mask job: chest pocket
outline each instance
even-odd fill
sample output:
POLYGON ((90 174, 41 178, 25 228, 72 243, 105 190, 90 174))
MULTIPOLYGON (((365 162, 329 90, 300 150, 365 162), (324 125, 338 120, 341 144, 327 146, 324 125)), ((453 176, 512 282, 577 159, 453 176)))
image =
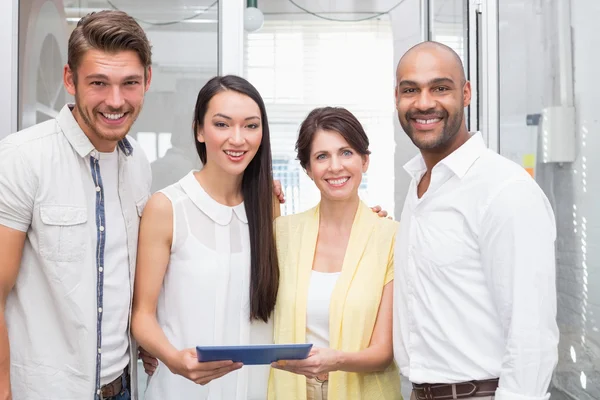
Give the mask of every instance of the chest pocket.
POLYGON ((87 233, 86 235, 87 210, 86 207, 63 205, 40 205, 40 218, 43 224, 40 234, 40 254, 45 258, 52 261, 63 262, 71 262, 80 261, 85 257, 87 233))
POLYGON ((436 212, 428 215, 423 218, 418 225, 420 243, 423 244, 423 252, 421 256, 433 263, 435 266, 442 267, 456 264, 462 262, 468 254, 470 245, 467 241, 467 230, 465 222, 461 216, 454 213, 436 212))

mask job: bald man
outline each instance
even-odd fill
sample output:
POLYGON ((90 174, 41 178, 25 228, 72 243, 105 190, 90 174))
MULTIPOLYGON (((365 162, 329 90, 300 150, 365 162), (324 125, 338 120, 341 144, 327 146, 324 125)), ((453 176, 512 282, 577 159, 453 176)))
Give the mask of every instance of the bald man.
POLYGON ((554 214, 544 193, 523 168, 487 148, 480 133, 468 133, 463 110, 471 102, 471 88, 458 55, 446 45, 427 41, 410 49, 399 61, 395 94, 399 121, 405 132, 421 153, 403 167, 413 178, 406 199, 396 240, 395 258, 394 354, 401 371, 413 384, 412 399, 442 400, 455 399, 537 400, 550 398, 547 391, 557 359, 558 328, 556 322, 556 302, 554 245, 556 234, 554 214))

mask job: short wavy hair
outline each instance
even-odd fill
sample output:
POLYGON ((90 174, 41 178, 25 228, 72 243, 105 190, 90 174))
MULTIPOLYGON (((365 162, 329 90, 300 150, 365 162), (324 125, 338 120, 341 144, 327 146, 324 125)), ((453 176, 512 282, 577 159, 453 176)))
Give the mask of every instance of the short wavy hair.
POLYGON ((76 27, 71 33, 68 44, 68 64, 73 74, 75 84, 77 80, 77 70, 86 52, 91 49, 95 49, 110 53, 114 53, 122 51, 134 51, 138 56, 145 70, 145 79, 152 62, 152 53, 150 43, 144 31, 134 18, 121 11, 106 10, 90 13, 80 19, 76 27))

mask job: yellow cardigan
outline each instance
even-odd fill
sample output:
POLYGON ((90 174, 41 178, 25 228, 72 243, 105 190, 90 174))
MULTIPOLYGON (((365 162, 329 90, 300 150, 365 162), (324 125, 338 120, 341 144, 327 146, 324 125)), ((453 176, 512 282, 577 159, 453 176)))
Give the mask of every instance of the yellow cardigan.
MULTIPOLYGON (((355 352, 368 348, 375 324, 384 285, 393 280, 393 252, 397 223, 388 219, 380 218, 361 202, 356 214, 343 263, 342 272, 331 296, 329 331, 331 348, 348 352, 355 352)), ((308 289, 318 234, 319 220, 319 206, 306 212, 278 218, 276 222, 276 242, 281 273, 279 289, 274 318, 274 343, 306 343, 306 312, 308 289)), ((385 371, 373 373, 353 373, 336 371, 329 374, 328 400, 401 400, 399 372, 394 362, 385 371)), ((269 383, 269 400, 307 400, 306 377, 271 368, 269 383)))

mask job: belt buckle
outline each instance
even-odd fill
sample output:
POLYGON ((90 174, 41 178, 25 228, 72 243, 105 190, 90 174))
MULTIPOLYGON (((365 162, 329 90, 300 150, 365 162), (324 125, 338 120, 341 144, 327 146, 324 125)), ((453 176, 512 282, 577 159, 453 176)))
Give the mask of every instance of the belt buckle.
POLYGON ((431 385, 428 384, 423 388, 425 396, 424 400, 435 400, 435 398, 433 394, 431 389, 431 385))
POLYGON ((465 397, 473 397, 479 390, 479 386, 477 382, 478 381, 470 381, 466 382, 463 382, 468 385, 472 385, 472 389, 469 393, 465 393, 465 397))
POLYGON ((432 385, 427 383, 417 385, 413 385, 413 389, 415 392, 415 396, 417 400, 436 400, 432 392, 432 385))
POLYGON ((124 388, 123 383, 124 373, 117 378, 111 382, 105 385, 100 388, 100 398, 101 400, 110 398, 114 397, 118 395, 122 392, 124 388))
POLYGON ((100 398, 101 400, 108 399, 115 396, 115 393, 113 381, 101 387, 100 392, 100 398))

